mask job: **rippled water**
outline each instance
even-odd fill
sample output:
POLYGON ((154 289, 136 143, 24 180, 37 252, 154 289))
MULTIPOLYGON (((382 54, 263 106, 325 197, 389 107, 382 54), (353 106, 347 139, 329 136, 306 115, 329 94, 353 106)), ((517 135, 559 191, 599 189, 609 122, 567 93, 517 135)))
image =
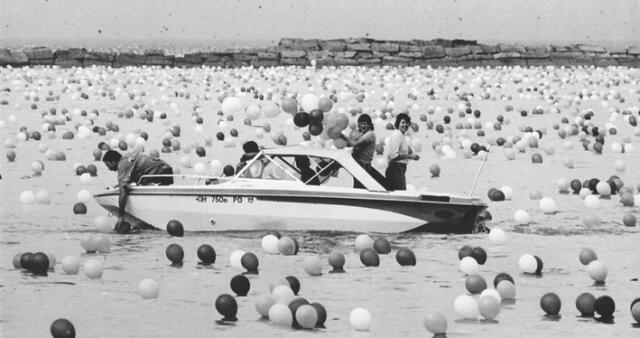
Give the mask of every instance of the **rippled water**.
MULTIPOLYGON (((363 267, 354 245, 355 233, 286 233, 300 241, 301 252, 296 256, 268 255, 261 248, 262 233, 188 233, 182 238, 172 238, 161 230, 126 236, 110 234, 113 244, 108 254, 84 254, 78 242, 83 235, 96 233, 93 218, 106 213, 94 202, 89 202, 87 215, 73 215, 72 208, 79 190, 99 191, 117 179, 99 162, 93 162, 92 151, 100 141, 108 141, 116 135, 62 141, 61 134, 84 119, 72 114, 74 120, 58 127, 57 138, 20 142, 15 139, 21 125, 41 131, 40 111, 51 108, 99 110, 98 126, 113 120, 124 135, 139 128, 150 133, 149 148, 159 149, 167 127, 158 119, 151 123, 137 119, 119 119, 112 112, 128 110, 135 103, 145 102, 155 110, 168 112, 172 122, 182 125, 181 144, 203 143, 204 136, 235 127, 241 132, 234 148, 215 141, 204 159, 236 164, 242 141, 255 137, 254 128, 242 125, 242 115, 222 129, 218 125, 216 92, 224 80, 238 87, 249 85, 230 76, 242 70, 208 73, 218 79, 207 93, 200 83, 206 71, 158 70, 135 70, 129 73, 102 74, 108 79, 99 88, 110 90, 131 82, 115 102, 91 93, 89 100, 72 100, 73 90, 62 93, 60 102, 43 101, 50 89, 58 94, 63 86, 57 79, 68 79, 74 70, 0 70, 0 86, 13 89, 0 95, 9 105, 0 105, 1 137, 15 141, 16 162, 0 161, 1 217, 0 259, 1 331, 3 337, 46 337, 52 320, 65 317, 73 322, 79 337, 127 337, 292 336, 310 335, 367 337, 428 336, 421 320, 429 310, 442 310, 449 322, 448 337, 500 336, 638 336, 628 307, 640 293, 640 236, 638 227, 624 227, 621 216, 630 211, 638 217, 639 207, 623 207, 617 196, 602 200, 599 210, 588 209, 577 195, 557 193, 557 178, 604 179, 617 173, 628 186, 639 184, 640 143, 631 126, 618 119, 618 134, 608 136, 602 156, 583 150, 577 136, 561 141, 551 126, 565 116, 574 121, 569 106, 562 113, 521 117, 517 112, 505 113, 506 103, 522 110, 549 104, 538 96, 526 97, 527 90, 545 77, 529 83, 513 82, 507 73, 494 70, 459 70, 433 74, 424 81, 443 81, 440 98, 420 97, 416 102, 423 110, 429 106, 456 107, 461 102, 452 97, 454 82, 470 93, 479 89, 469 85, 474 75, 500 79, 504 88, 494 89, 494 95, 512 95, 512 100, 471 100, 473 108, 482 110, 481 122, 494 121, 498 113, 512 120, 502 131, 486 130, 487 137, 478 137, 474 130, 466 130, 466 136, 478 143, 500 136, 521 135, 518 126, 546 127, 548 132, 540 141, 541 146, 554 146, 554 156, 532 148, 512 161, 505 160, 504 149, 493 146, 474 193, 486 199, 493 217, 492 226, 507 230, 508 240, 504 247, 491 244, 485 234, 458 236, 407 234, 384 236, 392 243, 392 254, 382 256, 379 268, 363 267), (465 244, 484 247, 490 256, 479 272, 490 284, 496 274, 505 270, 515 278, 517 301, 504 304, 496 322, 461 320, 452 307, 455 297, 466 292, 463 273, 458 270, 457 250, 465 244), (329 312, 325 330, 299 331, 274 326, 260 318, 254 307, 254 297, 269 290, 269 283, 289 275, 298 276, 302 285, 300 295, 312 302, 321 302, 329 312), (12 268, 12 256, 25 251, 53 253, 58 259, 71 254, 104 262, 104 276, 98 280, 90 280, 83 275, 65 275, 59 265, 46 277, 35 277, 12 268), (241 271, 230 267, 229 254, 238 249, 255 253, 260 261, 260 275, 248 275, 252 285, 248 297, 238 297, 238 322, 219 326, 214 301, 221 293, 232 293, 228 281, 241 271), (611 296, 616 301, 615 324, 604 324, 578 316, 574 300, 582 292, 611 296), (608 267, 607 283, 597 287, 577 260, 582 247, 591 247, 608 267), (519 273, 518 258, 524 253, 539 255, 545 263, 542 278, 519 273), (369 332, 357 332, 349 326, 349 312, 358 306, 369 309, 374 320, 369 332), (544 316, 539 304, 541 295, 555 291, 562 300, 561 319, 553 320, 544 316), (20 205, 20 191, 47 189, 53 201, 48 205, 20 205), (148 277, 160 282, 160 298, 143 301, 137 292, 138 282, 148 277), (547 216, 528 195, 533 189, 556 200, 559 212, 547 216), (205 242, 212 245, 219 256, 212 268, 197 265, 196 249, 205 242), (74 163, 97 164, 99 174, 85 187, 74 174, 74 163), (346 274, 329 274, 328 253, 336 248, 346 254, 346 274), (179 243, 186 252, 182 268, 171 267, 163 251, 170 243, 179 243), (306 274, 301 265, 306 256, 321 255, 324 275, 315 277, 306 274), (401 267, 394 258, 397 247, 411 248, 418 258, 416 267, 401 267), (488 202, 486 191, 507 185, 514 189, 511 201, 488 202), (50 161, 37 149, 40 142, 66 153, 67 161, 50 161), (632 153, 616 154, 609 149, 610 142, 620 142, 627 136, 636 149, 632 153), (205 133, 195 133, 191 113, 195 104, 203 111, 205 133), (520 208, 532 215, 529 226, 515 226, 512 215, 520 208), (41 177, 31 177, 31 163, 41 159, 46 167, 41 177), (172 97, 176 110, 160 98, 176 92, 190 92, 191 98, 172 97), (602 222, 596 226, 584 226, 583 217, 595 214, 602 222), (612 169, 614 160, 623 159, 628 167, 623 174, 612 169), (543 153, 544 164, 530 164, 533 152, 543 153), (144 96, 131 101, 125 91, 146 91, 144 96), (39 102, 24 99, 32 91, 41 97, 39 102), (565 157, 575 161, 573 170, 562 164, 565 157), (158 78, 167 82, 161 87, 152 84, 158 78), (469 83, 460 85, 459 73, 469 83), (146 79, 146 83, 135 84, 135 79, 146 79), (25 78, 35 79, 27 88, 25 78), (206 93, 212 94, 213 100, 205 100, 206 93), (567 149, 564 142, 570 142, 574 149, 567 149), (517 87, 526 88, 520 97, 517 87)), ((457 159, 448 160, 432 151, 431 144, 443 138, 419 121, 420 110, 411 113, 421 130, 415 135, 423 140, 422 160, 409 164, 408 183, 432 191, 468 192, 481 161, 464 158, 459 151, 457 159), (442 169, 441 178, 429 178, 428 167, 436 162, 442 169)), ((607 101, 609 105, 623 109, 638 104, 638 71, 581 71, 555 70, 557 76, 579 79, 562 86, 552 83, 560 99, 583 87, 608 93, 601 79, 626 77, 632 80, 614 87, 628 102, 607 101)), ((317 94, 323 93, 315 79, 332 75, 341 80, 354 74, 344 70, 281 69, 291 78, 288 90, 306 92, 309 84, 317 94)), ((386 89, 365 83, 358 86, 373 91, 361 106, 378 109, 383 91, 394 94, 397 107, 405 106, 408 88, 420 86, 388 76, 386 89)), ((292 144, 301 141, 300 132, 286 126, 283 114, 270 121, 274 133, 283 130, 292 144)), ((604 124, 610 118, 600 99, 584 101, 579 110, 594 108, 596 123, 604 124)), ((256 88, 284 87, 281 81, 254 81, 256 88)), ((161 155, 177 167, 183 151, 161 155)), ((99 73, 100 69, 76 70, 75 79, 99 73)), ((386 74, 365 74, 365 79, 377 85, 386 74)), ((352 98, 346 98, 343 107, 360 105, 352 98)), ((513 73, 536 74, 542 70, 512 70, 513 73)), ((439 123, 446 111, 428 116, 439 123)), ((383 126, 377 126, 378 139, 387 135, 383 126)), ((273 144, 268 136, 258 142, 268 147, 273 144)), ((467 121, 452 114, 453 121, 467 121)))

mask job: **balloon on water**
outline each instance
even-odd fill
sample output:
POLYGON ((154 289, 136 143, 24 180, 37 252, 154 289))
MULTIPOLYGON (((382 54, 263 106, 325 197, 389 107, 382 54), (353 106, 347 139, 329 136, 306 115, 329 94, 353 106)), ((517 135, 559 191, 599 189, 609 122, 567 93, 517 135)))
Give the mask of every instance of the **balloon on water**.
POLYGON ((293 297, 294 299, 294 293, 289 285, 279 285, 274 288, 272 292, 272 296, 275 298, 276 302, 288 304, 293 297))
POLYGON ((587 266, 587 271, 590 277, 597 283, 604 283, 607 276, 607 268, 605 264, 598 260, 592 260, 587 266))
POLYGON ((352 327, 358 331, 369 331, 372 321, 372 317, 370 313, 367 309, 359 307, 354 309, 350 312, 349 321, 352 327))
POLYGON ((91 279, 98 279, 102 277, 103 273, 103 268, 102 263, 96 260, 87 260, 83 266, 83 270, 86 276, 91 279))
POLYGON ((355 242, 356 248, 360 251, 361 251, 367 248, 373 248, 373 244, 374 242, 372 238, 369 235, 365 234, 361 234, 356 237, 355 242))
POLYGON ((479 265, 484 265, 487 259, 487 254, 485 250, 483 248, 479 247, 474 247, 472 250, 471 255, 476 261, 479 265))
POLYGON ((235 250, 230 254, 229 261, 231 266, 237 269, 242 270, 245 268, 242 265, 241 260, 245 252, 241 250, 235 250))
POLYGON ((582 265, 587 265, 592 262, 592 261, 597 260, 597 256, 595 252, 592 249, 588 248, 582 248, 579 254, 579 260, 582 265))
POLYGON ((502 298, 499 292, 495 289, 493 289, 487 288, 480 293, 480 297, 494 297, 499 303, 502 299, 502 298))
POLYGON ((427 330, 435 335, 441 335, 446 333, 447 327, 447 321, 445 316, 439 311, 429 311, 423 319, 423 325, 427 330))
POLYGON ((492 320, 496 318, 500 311, 501 304, 499 299, 493 296, 481 296, 478 302, 478 307, 480 315, 485 318, 492 320))
POLYGON ((487 288, 487 284, 484 278, 479 275, 475 274, 474 274, 467 276, 465 280, 465 286, 467 290, 469 293, 474 294, 479 294, 487 288))
POLYGON ((540 200, 539 205, 539 206, 545 214, 551 214, 556 212, 557 210, 556 204, 554 200, 549 197, 545 197, 540 200))
POLYGON ((345 263, 345 257, 343 253, 335 249, 329 254, 328 261, 330 265, 331 265, 333 269, 330 273, 340 272, 344 272, 343 268, 345 263))
POLYGON ((460 295, 455 299, 454 304, 454 309, 456 313, 461 317, 467 319, 475 319, 479 313, 478 305, 476 300, 472 297, 468 295, 460 295))
POLYGON ((295 318, 298 324, 304 329, 311 329, 315 327, 318 321, 318 312, 313 306, 305 304, 300 306, 296 311, 295 318))
POLYGON ((601 320, 610 320, 613 318, 613 314, 615 310, 615 301, 609 296, 605 295, 597 298, 594 303, 594 309, 595 313, 599 314, 601 320))
POLYGON ((200 245, 197 251, 197 255, 198 257, 201 261, 203 265, 210 265, 214 263, 215 263, 216 257, 216 253, 214 249, 211 245, 205 244, 201 244, 203 245, 200 245))
POLYGON ((215 306, 217 311, 224 316, 222 320, 225 321, 237 321, 236 315, 238 308, 235 298, 230 295, 226 294, 221 294, 223 295, 218 296, 215 302, 215 306))
POLYGON ((279 303, 279 302, 274 304, 269 308, 268 312, 268 316, 270 320, 274 325, 281 326, 285 326, 287 327, 292 325, 293 321, 293 317, 291 312, 287 304, 279 303))
POLYGON ((576 307, 580 313, 584 317, 592 317, 594 314, 594 306, 596 298, 590 293, 586 292, 580 294, 576 299, 576 307))
POLYGON ((459 267, 461 271, 468 275, 476 274, 479 270, 479 266, 477 262, 473 257, 468 256, 463 258, 460 260, 459 267))
POLYGON ((66 256, 62 258, 61 263, 62 270, 67 274, 73 275, 78 273, 80 269, 80 260, 78 257, 74 256, 66 256))
POLYGON ((294 276, 288 276, 284 279, 286 280, 288 284, 287 284, 291 289, 294 294, 294 295, 298 295, 299 292, 301 287, 300 281, 294 276))
POLYGON ((85 214, 87 213, 87 209, 86 205, 82 202, 78 202, 74 204, 73 209, 74 214, 85 214))
POLYGON ((292 314, 292 326, 295 328, 300 328, 299 323, 298 323, 295 315, 298 308, 303 305, 308 305, 309 303, 305 298, 299 297, 295 297, 294 299, 289 302, 288 306, 292 314))
POLYGON ((407 248, 399 248, 396 254, 396 261, 402 266, 415 266, 416 264, 416 257, 412 250, 411 250, 407 248))
POLYGON ((269 310, 275 303, 275 299, 269 294, 261 294, 256 298, 255 303, 255 308, 258 313, 264 318, 268 318, 269 316, 269 310))
POLYGON ((62 318, 54 320, 50 327, 50 332, 53 338, 75 338, 76 334, 75 329, 73 325, 69 320, 62 318))
POLYGON ((309 275, 314 276, 318 276, 322 274, 321 260, 318 256, 314 255, 315 256, 310 256, 305 258, 303 262, 303 267, 306 273, 307 272, 309 275))
POLYGON ((159 283, 152 279, 143 279, 138 285, 138 290, 140 294, 143 299, 153 299, 158 298, 159 294, 159 283))
POLYGON ((268 234, 263 237, 261 243, 262 249, 266 252, 270 254, 275 254, 279 253, 278 244, 279 239, 275 236, 272 234, 268 234))
POLYGON ((24 191, 23 190, 20 194, 19 199, 22 204, 35 204, 36 198, 33 192, 28 190, 24 191))
POLYGON ((558 315, 560 311, 561 307, 561 301, 559 297, 554 293, 546 293, 540 300, 540 305, 547 315, 558 315))
POLYGON ((505 231, 500 228, 492 227, 489 234, 489 239, 492 244, 500 246, 505 244, 507 240, 507 237, 505 231))
POLYGON ((472 256, 473 249, 474 248, 469 245, 465 245, 459 249, 458 254, 459 259, 461 260, 466 257, 471 256, 472 256))
POLYGON ((515 299, 516 292, 514 284, 511 281, 507 280, 503 280, 499 282, 498 281, 496 288, 496 289, 499 293, 502 299, 515 299))
POLYGON ((638 323, 640 323, 640 298, 637 298, 633 301, 632 302, 630 308, 633 319, 638 323))
POLYGON ((233 292, 234 292, 239 296, 246 296, 248 293, 250 289, 250 282, 248 278, 244 275, 237 275, 232 278, 230 282, 230 286, 233 292))
POLYGON ((366 248, 360 252, 360 259, 362 263, 366 266, 370 267, 371 266, 379 266, 380 262, 380 260, 379 256, 377 252, 371 248, 366 248))
POLYGON ((519 266, 522 271, 523 272, 532 274, 536 272, 538 268, 538 264, 537 261, 533 255, 527 254, 525 254, 520 257, 519 262, 519 266))
POLYGON ((295 241, 290 237, 288 236, 282 236, 278 241, 277 248, 278 246, 278 251, 283 255, 294 255, 297 253, 295 241))
POLYGON ((182 247, 178 244, 173 243, 175 244, 171 244, 166 248, 165 252, 166 256, 172 263, 172 264, 177 265, 181 264, 184 258, 184 251, 182 247))
POLYGON ((243 254, 241 258, 241 266, 248 270, 245 272, 248 274, 258 274, 258 267, 259 263, 258 259, 256 255, 250 252, 243 254))

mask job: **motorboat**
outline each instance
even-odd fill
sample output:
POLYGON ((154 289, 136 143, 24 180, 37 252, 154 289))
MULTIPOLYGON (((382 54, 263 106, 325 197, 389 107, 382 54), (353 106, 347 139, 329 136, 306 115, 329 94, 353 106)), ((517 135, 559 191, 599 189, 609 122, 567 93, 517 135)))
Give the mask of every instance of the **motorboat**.
MULTIPOLYGON (((147 185, 144 181, 150 176, 144 176, 131 187, 126 207, 126 220, 133 224, 139 222, 163 229, 171 219, 181 222, 185 231, 252 231, 289 230, 382 233, 422 232, 452 234, 474 233, 486 230, 487 205, 476 197, 461 194, 425 193, 413 189, 405 191, 388 191, 379 175, 373 175, 357 163, 352 156, 350 148, 336 149, 298 145, 263 149, 232 176, 220 177, 197 175, 173 175, 173 185, 147 185), (359 188, 354 188, 355 179, 359 182, 359 188), (301 163, 309 166, 304 169, 299 168, 301 163)), ((97 202, 113 214, 118 214, 118 188, 112 188, 94 195, 97 202)))

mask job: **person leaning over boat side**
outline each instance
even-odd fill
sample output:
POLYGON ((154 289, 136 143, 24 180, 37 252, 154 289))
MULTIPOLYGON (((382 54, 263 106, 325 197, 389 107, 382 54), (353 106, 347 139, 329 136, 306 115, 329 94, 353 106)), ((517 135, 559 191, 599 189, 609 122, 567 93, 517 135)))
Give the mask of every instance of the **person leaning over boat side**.
POLYGON ((406 141, 405 135, 409 128, 411 123, 410 117, 406 113, 401 113, 396 116, 395 125, 395 129, 392 133, 389 140, 388 155, 389 164, 385 173, 388 184, 388 190, 406 190, 406 178, 405 176, 408 160, 419 160, 419 156, 417 154, 413 154, 406 141))
POLYGON ((149 185, 153 184, 164 185, 168 185, 173 184, 173 176, 153 177, 147 177, 142 181, 140 180, 143 175, 172 175, 173 171, 172 167, 164 161, 139 152, 132 152, 123 155, 114 150, 108 150, 103 157, 103 161, 109 170, 117 172, 118 177, 119 199, 118 208, 119 206, 118 222, 115 229, 118 233, 125 233, 130 231, 130 225, 124 221, 125 211, 127 199, 130 189, 130 183, 138 183, 141 185, 149 185))
MULTIPOLYGON (((357 129, 351 132, 348 138, 341 134, 342 138, 347 142, 347 145, 353 147, 352 156, 356 161, 362 167, 375 179, 384 186, 386 183, 384 178, 371 164, 373 157, 375 148, 376 138, 374 131, 374 127, 371 118, 368 114, 363 114, 358 117, 357 124, 357 129)), ((354 188, 365 188, 355 177, 354 179, 354 188)))

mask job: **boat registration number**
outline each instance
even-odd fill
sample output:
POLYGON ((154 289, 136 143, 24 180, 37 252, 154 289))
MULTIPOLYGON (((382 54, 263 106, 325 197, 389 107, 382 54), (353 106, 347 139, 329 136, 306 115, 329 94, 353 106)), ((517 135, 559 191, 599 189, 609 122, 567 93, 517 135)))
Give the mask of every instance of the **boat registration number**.
POLYGON ((254 203, 254 197, 248 196, 250 197, 244 196, 234 196, 212 195, 198 195, 195 199, 196 201, 204 203, 206 202, 213 203, 231 203, 235 204, 250 203, 254 203))

